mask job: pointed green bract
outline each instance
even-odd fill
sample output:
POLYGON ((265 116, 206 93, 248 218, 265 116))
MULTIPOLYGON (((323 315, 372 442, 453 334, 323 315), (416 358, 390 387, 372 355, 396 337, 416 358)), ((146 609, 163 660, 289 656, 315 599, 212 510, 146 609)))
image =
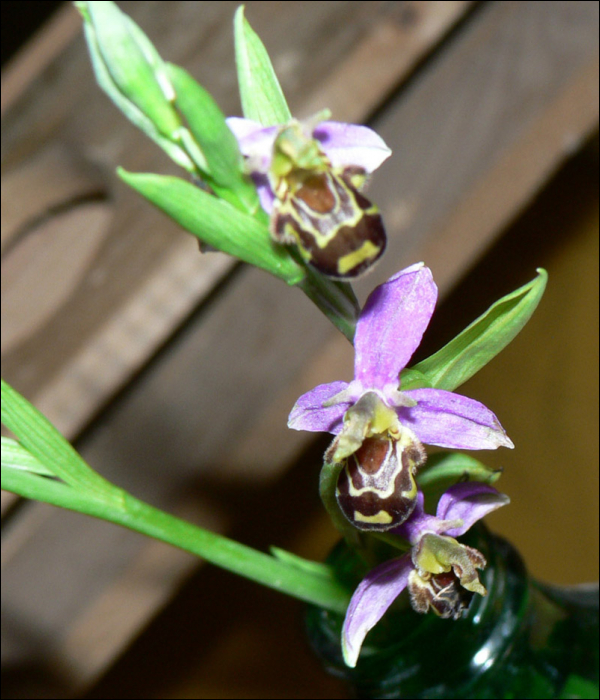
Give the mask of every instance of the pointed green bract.
POLYGON ((167 214, 181 226, 209 245, 267 271, 291 284, 296 284, 304 278, 306 270, 296 263, 285 249, 272 241, 267 226, 248 214, 243 213, 228 203, 179 178, 152 174, 131 173, 119 168, 118 175, 130 186, 167 214))
POLYGON ((167 64, 167 72, 176 92, 175 105, 186 121, 194 141, 199 147, 206 164, 205 179, 217 195, 242 210, 255 215, 260 206, 255 186, 243 170, 243 160, 235 137, 225 122, 225 117, 211 95, 184 69, 172 64, 167 64))
POLYGON ((252 29, 244 16, 244 6, 240 6, 236 12, 234 22, 236 60, 240 93, 243 112, 245 117, 258 122, 264 126, 272 126, 289 122, 292 117, 278 80, 267 52, 262 42, 258 36, 252 29))
POLYGON ((174 91, 168 79, 165 66, 154 46, 140 28, 112 2, 88 2, 79 4, 84 14, 86 27, 92 29, 99 55, 112 81, 113 86, 119 93, 132 102, 151 120, 161 134, 167 137, 172 137, 180 126, 180 121, 172 105, 174 91))
POLYGON ((32 456, 43 464, 50 473, 60 478, 67 484, 103 498, 119 500, 121 491, 112 485, 91 469, 69 443, 43 415, 12 387, 2 380, 1 387, 1 397, 2 401, 1 416, 2 422, 16 437, 21 444, 32 456))
POLYGON ((547 283, 547 271, 538 268, 538 276, 532 281, 497 301, 481 316, 439 351, 425 360, 415 365, 412 369, 422 373, 431 387, 451 391, 462 384, 475 374, 508 345, 525 325, 533 313, 540 301, 547 283))

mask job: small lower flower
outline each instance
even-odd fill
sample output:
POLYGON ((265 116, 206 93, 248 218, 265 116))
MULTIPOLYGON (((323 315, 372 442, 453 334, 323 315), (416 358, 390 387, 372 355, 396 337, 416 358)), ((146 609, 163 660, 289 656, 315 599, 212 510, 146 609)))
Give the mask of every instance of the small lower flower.
POLYGON ((486 591, 479 579, 477 570, 486 567, 485 559, 479 551, 458 542, 455 538, 463 534, 476 522, 490 512, 508 503, 508 497, 490 486, 474 482, 456 484, 447 490, 439 500, 436 517, 425 513, 423 493, 419 492, 413 513, 403 524, 393 529, 393 533, 407 540, 411 545, 411 550, 400 557, 386 562, 371 570, 357 588, 348 607, 342 631, 342 647, 345 661, 348 666, 355 667, 365 635, 381 618, 400 593, 407 587, 412 607, 418 612, 424 613, 431 609, 442 617, 457 619, 468 606, 474 593, 486 595, 486 591))

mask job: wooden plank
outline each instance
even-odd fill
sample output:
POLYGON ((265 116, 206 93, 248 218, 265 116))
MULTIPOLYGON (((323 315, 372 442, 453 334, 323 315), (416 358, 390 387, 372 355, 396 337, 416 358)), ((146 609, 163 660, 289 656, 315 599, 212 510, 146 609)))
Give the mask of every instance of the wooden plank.
POLYGON ((407 2, 395 3, 386 21, 378 21, 303 104, 299 105, 299 114, 309 116, 330 105, 335 105, 335 118, 340 121, 361 122, 381 105, 383 97, 392 93, 414 69, 432 50, 438 42, 458 20, 463 19, 465 14, 475 3, 469 2, 440 0, 432 2, 407 2))
POLYGON ((56 59, 65 48, 81 30, 80 20, 69 3, 64 3, 17 53, 2 70, 2 88, 0 94, 0 113, 3 117, 5 112, 13 107, 26 92, 42 71, 56 59))

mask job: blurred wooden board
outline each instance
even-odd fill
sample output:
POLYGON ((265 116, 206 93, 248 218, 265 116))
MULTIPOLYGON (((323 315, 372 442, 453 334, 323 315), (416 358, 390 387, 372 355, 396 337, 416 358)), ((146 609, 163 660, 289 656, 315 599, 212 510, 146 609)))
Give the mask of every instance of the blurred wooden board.
MULTIPOLYGON (((472 15, 390 99, 390 94, 467 8, 468 3, 320 3, 308 14, 303 3, 249 3, 247 15, 269 48, 295 113, 322 100, 339 119, 360 119, 379 109, 374 125, 397 153, 373 180, 370 194, 383 210, 390 234, 390 250, 381 265, 359 286, 362 294, 404 265, 426 256, 444 293, 463 273, 597 124, 597 4, 588 2, 487 4, 472 15), (372 88, 373 76, 383 73, 362 114, 353 111, 360 102, 356 79, 365 56, 374 57, 363 77, 365 88, 372 88), (396 35, 399 55, 408 46, 409 55, 393 61, 368 49, 396 35), (357 99, 335 102, 335 94, 357 92, 357 99), (348 80, 348 92, 340 91, 336 75, 348 80)), ((194 243, 113 181, 111 170, 119 162, 132 169, 166 172, 170 167, 95 91, 81 44, 68 47, 52 68, 52 88, 25 95, 7 117, 5 171, 13 184, 28 166, 44 176, 57 161, 83 192, 80 203, 97 221, 65 293, 27 337, 24 331, 5 357, 5 375, 72 437, 231 268, 231 262, 219 256, 198 257, 194 243)), ((298 294, 255 270, 241 269, 226 282, 81 445, 85 457, 105 475, 158 505, 177 504, 202 478, 253 482, 275 476, 297 455, 308 437, 287 431, 284 420, 296 396, 318 382, 350 376, 352 351, 298 294)), ((12 623, 8 654, 33 664, 55 661, 66 687, 79 688, 103 670, 193 563, 182 554, 148 572, 151 545, 128 532, 29 503, 10 524, 6 539, 5 603, 12 623), (122 581, 142 579, 160 577, 163 586, 130 616, 122 581), (106 619, 113 610, 107 643, 96 645, 95 632, 106 619), (78 566, 66 590, 61 576, 76 560, 78 566)), ((182 62, 213 92, 226 112, 236 112, 230 24, 234 3, 202 3, 203 18, 195 18, 190 3, 124 4, 169 60, 182 62)), ((232 516, 210 503, 196 507, 197 518, 224 526, 232 516)), ((32 241, 40 231, 20 221, 9 226, 13 237, 24 230, 32 241)), ((42 222, 43 211, 35 211, 29 221, 42 222)), ((19 252, 14 242, 7 261, 19 252)))

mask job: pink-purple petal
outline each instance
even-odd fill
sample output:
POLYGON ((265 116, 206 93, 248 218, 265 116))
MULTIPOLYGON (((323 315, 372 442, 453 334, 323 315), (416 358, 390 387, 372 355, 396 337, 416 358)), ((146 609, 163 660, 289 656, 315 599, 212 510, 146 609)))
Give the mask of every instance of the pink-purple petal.
POLYGON ((257 172, 252 174, 252 178, 256 186, 261 206, 269 215, 274 208, 275 196, 269 182, 268 176, 257 172))
POLYGON ((460 527, 447 529, 444 534, 453 537, 457 537, 465 533, 476 522, 484 517, 489 513, 509 503, 509 497, 499 492, 494 488, 486 484, 475 482, 467 482, 453 485, 440 497, 437 510, 437 517, 442 520, 450 520, 461 519, 464 524, 460 527))
POLYGON ((426 444, 455 449, 495 449, 501 446, 512 448, 513 444, 506 434, 495 414, 479 402, 455 393, 439 389, 423 388, 404 392, 418 403, 413 407, 400 407, 397 411, 400 421, 412 429, 420 440, 426 444))
POLYGON ((398 273, 374 290, 369 297, 360 315, 355 336, 355 377, 363 386, 382 390, 390 383, 398 383, 399 372, 405 367, 419 344, 432 316, 437 298, 437 289, 430 270, 421 262, 398 273))
POLYGON ((251 159, 251 166, 252 170, 264 173, 268 171, 271 161, 274 142, 279 130, 277 126, 264 127, 259 123, 252 120, 236 117, 229 117, 225 121, 236 138, 242 155, 251 159))
POLYGON ((313 131, 313 137, 319 141, 333 166, 340 167, 351 165, 362 167, 369 173, 374 171, 391 155, 391 151, 380 136, 366 126, 329 121, 325 121, 318 124, 313 131))
POLYGON ((342 632, 342 647, 346 664, 351 667, 355 666, 365 637, 368 632, 380 619, 396 598, 404 589, 407 585, 409 573, 414 568, 409 553, 399 558, 388 561, 372 569, 359 585, 353 595, 347 610, 342 632))
POLYGON ((340 432, 342 426, 344 414, 353 402, 343 402, 324 408, 323 403, 345 389, 349 385, 341 380, 327 384, 319 385, 299 398, 288 417, 288 427, 297 430, 304 430, 314 432, 328 432, 336 434, 340 432))
MULTIPOLYGON (((366 126, 326 121, 317 125, 313 131, 313 137, 319 141, 333 166, 340 167, 351 165, 362 167, 369 173, 374 171, 391 155, 391 151, 380 136, 366 126)), ((252 167, 262 172, 267 172, 271 161, 274 141, 281 126, 263 127, 259 122, 238 117, 229 117, 226 122, 238 141, 239 146, 243 155, 252 159, 252 167)))

